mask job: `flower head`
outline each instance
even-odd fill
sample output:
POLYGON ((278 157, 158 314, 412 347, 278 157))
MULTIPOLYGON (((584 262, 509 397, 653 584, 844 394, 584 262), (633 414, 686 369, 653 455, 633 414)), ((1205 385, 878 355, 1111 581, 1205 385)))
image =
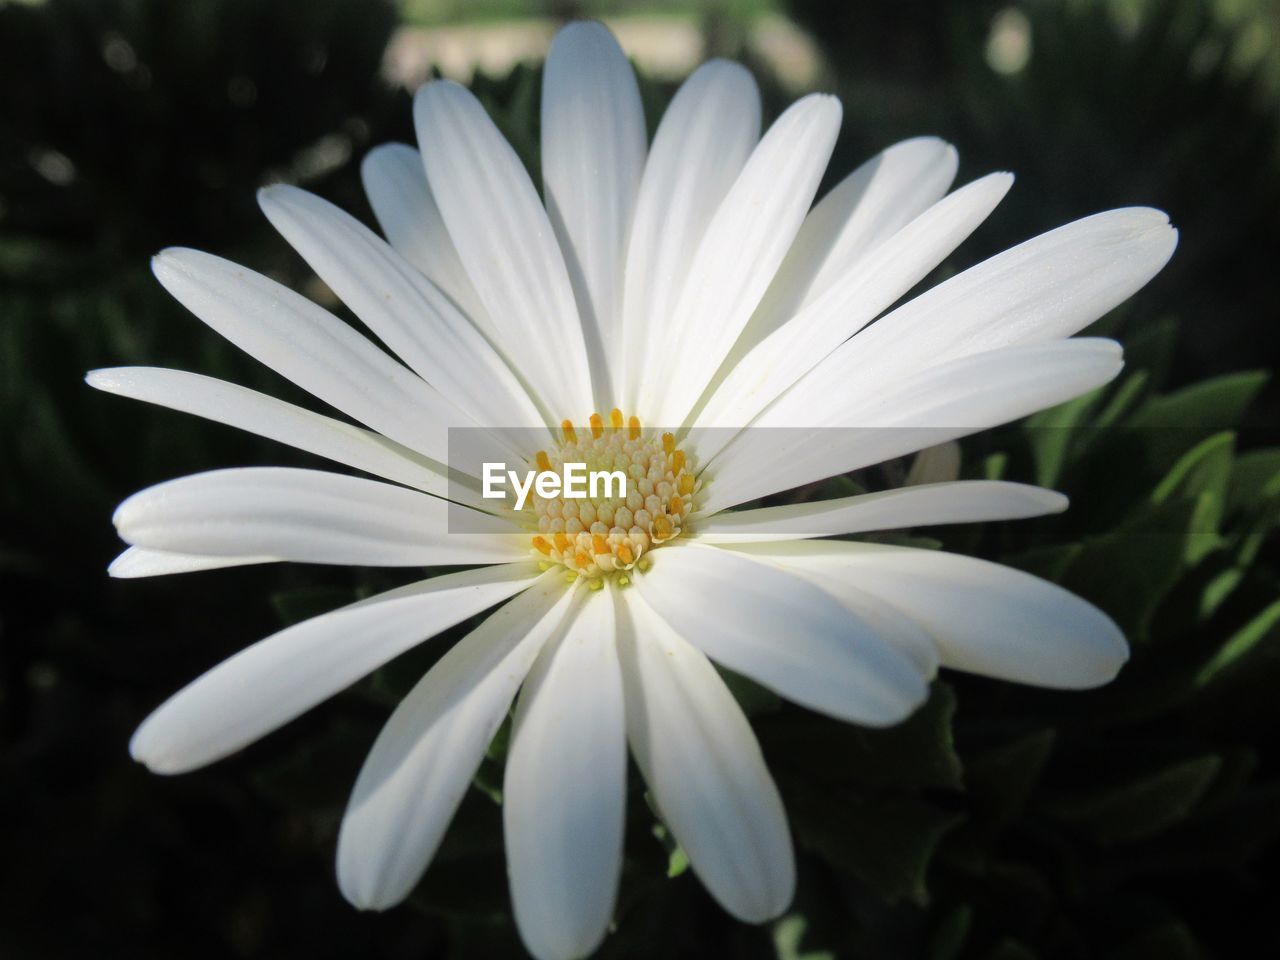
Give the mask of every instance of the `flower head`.
POLYGON ((1177 236, 1158 210, 1120 209, 1075 222, 998 255, 885 313, 990 214, 1012 181, 998 172, 948 193, 957 165, 952 147, 927 137, 889 147, 812 205, 841 121, 838 101, 820 94, 797 101, 761 137, 758 92, 743 68, 714 60, 683 84, 649 144, 634 75, 612 36, 597 24, 572 24, 556 37, 545 68, 542 110, 543 201, 514 152, 470 92, 445 80, 426 85, 414 101, 420 147, 380 146, 365 159, 364 181, 386 241, 313 194, 272 186, 259 199, 272 223, 387 349, 270 279, 206 253, 168 249, 154 260, 159 282, 209 326, 349 419, 337 419, 194 373, 145 368, 94 371, 92 385, 250 430, 377 478, 281 467, 220 470, 163 483, 125 500, 114 520, 129 549, 111 566, 114 576, 144 576, 276 561, 398 566, 467 566, 288 627, 214 668, 159 707, 134 735, 132 754, 157 772, 189 771, 244 747, 421 641, 488 609, 494 611, 430 670, 393 713, 360 772, 340 832, 337 875, 345 896, 361 908, 386 908, 404 899, 428 865, 496 730, 518 698, 504 784, 505 834, 515 916, 528 949, 540 958, 584 956, 603 940, 612 915, 621 859, 628 744, 664 819, 707 888, 732 915, 755 923, 778 915, 792 898, 795 871, 785 813, 750 727, 711 661, 743 674, 801 705, 856 724, 893 725, 920 705, 939 666, 1049 687, 1080 688, 1108 682, 1127 658, 1125 639, 1107 616, 1062 589, 1012 569, 941 552, 823 538, 876 530, 1035 516, 1066 508, 1060 494, 1014 483, 941 481, 834 500, 735 511, 749 501, 943 443, 1063 401, 1111 380, 1123 363, 1115 342, 1070 337, 1142 286, 1170 257, 1177 236), (482 497, 477 475, 450 484, 450 430, 463 430, 529 469, 552 470, 574 461, 626 474, 627 489, 579 499, 537 492, 521 511, 482 497), (451 510, 467 515, 466 532, 451 529, 451 510))

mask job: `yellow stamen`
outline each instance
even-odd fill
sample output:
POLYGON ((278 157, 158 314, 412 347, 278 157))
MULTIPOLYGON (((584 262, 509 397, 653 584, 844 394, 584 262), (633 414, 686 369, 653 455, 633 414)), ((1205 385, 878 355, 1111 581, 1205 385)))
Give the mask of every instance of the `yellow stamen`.
POLYGON ((625 478, 620 492, 606 488, 606 492, 533 494, 530 540, 532 557, 544 570, 557 566, 566 571, 566 583, 585 578, 591 590, 598 590, 610 578, 622 586, 635 578, 627 573, 635 567, 643 571, 651 568, 650 552, 682 536, 686 514, 695 508, 694 458, 679 448, 674 432, 643 431, 639 416, 626 417, 615 407, 606 416, 593 412, 588 418, 589 429, 580 435, 571 420, 560 421, 562 440, 533 455, 539 471, 556 472, 563 463, 582 461, 589 470, 619 471, 625 478))

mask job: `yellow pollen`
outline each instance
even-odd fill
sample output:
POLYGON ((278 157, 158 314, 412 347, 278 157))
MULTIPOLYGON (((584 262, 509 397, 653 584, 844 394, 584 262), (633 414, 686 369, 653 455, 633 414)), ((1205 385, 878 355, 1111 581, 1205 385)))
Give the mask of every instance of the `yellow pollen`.
POLYGON ((698 487, 693 460, 678 445, 674 433, 645 433, 637 416, 625 417, 617 407, 609 412, 608 425, 599 413, 590 414, 588 428, 579 433, 571 420, 560 422, 561 442, 534 454, 539 471, 561 473, 566 463, 583 464, 588 475, 605 476, 609 480, 571 495, 559 491, 547 498, 531 490, 526 508, 536 529, 531 531, 531 553, 542 564, 564 568, 569 582, 583 576, 594 584, 611 577, 620 585, 631 581, 628 573, 635 565, 647 570, 649 552, 678 538, 686 529, 698 487))

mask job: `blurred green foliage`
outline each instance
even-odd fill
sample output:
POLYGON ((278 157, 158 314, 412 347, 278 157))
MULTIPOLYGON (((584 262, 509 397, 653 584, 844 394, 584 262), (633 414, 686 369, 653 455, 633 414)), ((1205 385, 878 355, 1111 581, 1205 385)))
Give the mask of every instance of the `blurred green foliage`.
MULTIPOLYGON (((732 675, 784 794, 801 854, 799 897, 787 917, 762 930, 737 925, 708 899, 632 774, 622 896, 604 957, 674 956, 1161 960, 1249 955, 1270 937, 1280 823, 1276 682, 1280 680, 1280 450, 1276 428, 1274 248, 1280 203, 1273 45, 1258 55, 1257 17, 1226 3, 829 3, 794 0, 784 6, 820 42, 847 115, 831 179, 898 137, 938 132, 961 147, 962 180, 1004 167, 1020 175, 1012 196, 931 282, 1036 232, 1111 205, 1145 202, 1168 210, 1183 233, 1176 259, 1150 287, 1096 328, 1126 342, 1127 372, 1107 389, 965 443, 965 474, 1046 483, 1071 495, 1073 508, 1059 518, 939 530, 916 542, 999 559, 1058 581, 1106 608, 1130 633, 1134 658, 1113 686, 1087 694, 1056 694, 947 673, 917 717, 893 731, 866 731, 815 717, 732 675), (1012 73, 991 69, 992 24, 1014 9, 1032 52, 1012 73)), ((389 4, 337 0, 51 1, 0 5, 0 810, 9 826, 0 871, 0 955, 6 957, 459 957, 520 955, 507 897, 498 803, 505 735, 500 733, 435 863, 407 908, 372 917, 347 908, 331 878, 335 826, 364 752, 393 704, 468 624, 424 645, 238 757, 186 778, 158 779, 127 760, 129 732, 165 696, 231 652, 285 624, 403 581, 388 571, 268 566, 146 581, 108 582, 103 569, 115 550, 109 512, 128 492, 172 476, 230 464, 309 463, 302 455, 183 416, 91 393, 80 378, 91 367, 136 362, 197 370, 309 402, 216 338, 166 297, 147 272, 147 256, 169 243, 197 246, 252 264, 323 300, 327 296, 255 211, 253 189, 276 178, 301 182, 368 219, 355 165, 371 143, 412 139, 407 94, 387 88, 377 70, 395 18, 389 4)), ((537 167, 539 71, 529 65, 473 84, 526 161, 537 167)), ((654 123, 672 87, 644 82, 648 118, 654 123)), ((884 484, 886 470, 832 482, 831 491, 884 484)), ((779 83, 758 68, 771 115, 785 102, 779 83)))

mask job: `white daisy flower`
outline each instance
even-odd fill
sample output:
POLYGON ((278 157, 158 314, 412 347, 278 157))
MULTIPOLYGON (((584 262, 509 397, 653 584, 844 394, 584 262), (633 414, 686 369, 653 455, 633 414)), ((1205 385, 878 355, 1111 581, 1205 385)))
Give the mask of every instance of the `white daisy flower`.
POLYGON ((649 144, 635 76, 605 28, 588 22, 563 29, 547 56, 542 105, 543 200, 512 149, 467 89, 441 80, 419 90, 414 109, 421 152, 400 144, 378 147, 364 161, 364 183, 387 242, 319 197, 285 185, 261 192, 270 221, 391 353, 303 297, 248 269, 196 250, 168 249, 153 261, 159 282, 216 332, 363 427, 193 373, 144 367, 91 372, 92 386, 240 427, 379 478, 280 467, 219 470, 159 484, 124 501, 114 520, 129 548, 111 567, 113 576, 136 577, 276 561, 393 566, 473 566, 382 594, 282 630, 219 665, 161 705, 135 733, 132 755, 158 773, 189 771, 243 748, 427 638, 493 607, 495 612, 445 654, 397 708, 368 755, 340 827, 338 882, 353 905, 380 910, 404 900, 427 867, 493 736, 518 697, 503 790, 505 836, 515 917, 526 946, 538 958, 581 957, 599 945, 611 921, 621 862, 628 744, 664 820, 706 888, 734 917, 757 923, 780 915, 796 880, 787 819, 750 727, 711 660, 803 706, 858 725, 894 725, 920 705, 939 666, 1050 688, 1087 688, 1110 681, 1127 657, 1125 638, 1103 613, 1060 588, 1013 569, 942 552, 820 538, 875 530, 1036 516, 1065 509, 1061 494, 1008 482, 927 482, 841 500, 735 511, 733 507, 1022 417, 1107 383, 1122 367, 1120 346, 1104 339, 1067 339, 1143 286, 1170 257, 1177 235, 1156 209, 1119 209, 1074 222, 995 256, 885 314, 986 218, 1012 183, 1000 172, 948 192, 958 164, 953 147, 928 137, 892 145, 812 205, 840 124, 840 103, 825 94, 800 99, 761 136, 758 90, 742 66, 713 60, 682 85, 649 144), (517 451, 527 468, 580 461, 625 466, 634 484, 626 495, 580 500, 535 494, 520 512, 447 484, 448 429, 490 430, 499 447, 536 429, 540 448, 517 451), (450 532, 450 509, 484 519, 477 532, 450 532))

